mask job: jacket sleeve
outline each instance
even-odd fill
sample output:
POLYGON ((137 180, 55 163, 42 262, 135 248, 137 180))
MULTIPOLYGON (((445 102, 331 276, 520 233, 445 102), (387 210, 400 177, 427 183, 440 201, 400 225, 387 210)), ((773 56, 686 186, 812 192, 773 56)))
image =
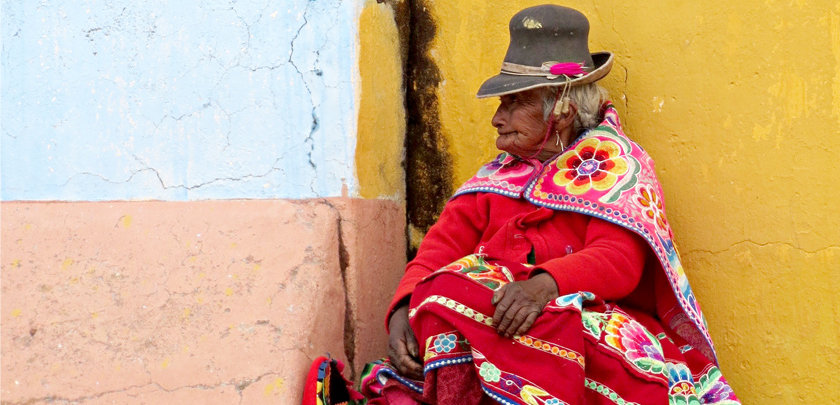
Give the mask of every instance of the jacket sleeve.
POLYGON ((587 227, 583 249, 542 263, 533 269, 530 275, 542 271, 548 272, 554 279, 558 287, 559 295, 563 295, 583 291, 591 292, 606 300, 616 300, 626 297, 635 289, 641 279, 647 254, 649 249, 645 241, 633 232, 622 227, 597 218, 591 218, 587 227))
POLYGON ((448 202, 436 223, 429 229, 418 249, 416 257, 407 264, 404 274, 399 284, 386 316, 386 327, 391 314, 396 308, 405 303, 417 284, 424 278, 438 269, 474 252, 475 248, 479 244, 481 236, 489 221, 487 201, 480 198, 480 194, 471 193, 459 196, 448 202))

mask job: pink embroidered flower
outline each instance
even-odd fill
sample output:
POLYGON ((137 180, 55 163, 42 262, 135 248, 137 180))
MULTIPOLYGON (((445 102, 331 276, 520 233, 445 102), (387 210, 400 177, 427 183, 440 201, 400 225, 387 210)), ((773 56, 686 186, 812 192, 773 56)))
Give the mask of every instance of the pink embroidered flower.
POLYGON ((662 199, 656 192, 654 188, 649 185, 642 184, 637 187, 636 201, 642 208, 643 214, 649 221, 653 222, 657 231, 664 236, 668 236, 668 225, 665 217, 662 199))
POLYGON ((528 175, 533 172, 535 168, 510 154, 503 152, 492 162, 480 168, 476 176, 479 178, 488 178, 492 180, 503 180, 528 175))
POLYGON ((620 176, 628 172, 628 164, 626 158, 621 155, 621 148, 614 142, 607 140, 600 140, 596 138, 588 138, 579 143, 575 148, 564 153, 555 163, 558 169, 553 179, 557 185, 565 187, 567 192, 576 195, 584 194, 591 189, 599 191, 607 190, 615 184, 620 176))
POLYGON ((622 352, 627 359, 641 369, 656 374, 665 374, 665 362, 663 350, 658 340, 639 323, 619 313, 613 313, 609 320, 605 329, 606 335, 605 340, 608 345, 622 352))

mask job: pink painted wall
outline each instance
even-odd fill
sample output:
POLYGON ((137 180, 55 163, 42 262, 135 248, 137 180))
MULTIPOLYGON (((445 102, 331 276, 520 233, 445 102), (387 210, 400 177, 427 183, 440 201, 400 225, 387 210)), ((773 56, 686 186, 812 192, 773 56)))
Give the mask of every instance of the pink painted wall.
POLYGON ((83 403, 279 403, 299 403, 304 376, 312 359, 327 352, 342 360, 353 359, 347 374, 359 371, 362 364, 385 354, 384 311, 405 264, 404 210, 399 204, 386 200, 334 199, 306 200, 253 200, 182 202, 43 203, 3 202, 0 206, 2 237, 0 241, 0 305, 2 372, 0 383, 3 403, 44 403, 54 401, 75 401, 83 403))

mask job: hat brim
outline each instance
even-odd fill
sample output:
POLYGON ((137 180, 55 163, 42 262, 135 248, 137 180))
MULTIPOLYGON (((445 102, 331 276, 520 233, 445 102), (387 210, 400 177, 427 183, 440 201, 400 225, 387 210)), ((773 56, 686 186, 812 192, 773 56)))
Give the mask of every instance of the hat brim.
MULTIPOLYGON (((543 76, 536 76, 514 75, 501 73, 486 80, 478 90, 477 97, 482 98, 492 97, 510 94, 539 87, 556 86, 566 83, 562 78, 549 79, 543 76)), ((614 56, 611 52, 599 52, 591 54, 595 68, 589 73, 584 76, 568 81, 571 86, 578 86, 595 82, 606 76, 612 68, 614 56)))

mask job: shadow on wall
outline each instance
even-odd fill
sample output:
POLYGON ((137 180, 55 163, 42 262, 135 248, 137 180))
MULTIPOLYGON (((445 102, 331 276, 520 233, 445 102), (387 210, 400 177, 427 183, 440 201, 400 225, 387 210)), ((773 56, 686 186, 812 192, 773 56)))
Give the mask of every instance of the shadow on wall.
POLYGON ((429 54, 432 43, 436 35, 436 23, 425 0, 408 1, 409 22, 410 30, 401 30, 401 35, 405 35, 405 31, 409 31, 406 71, 406 104, 408 121, 406 139, 406 203, 409 244, 409 259, 413 257, 422 237, 436 221, 445 204, 454 190, 453 185, 452 163, 445 138, 442 132, 439 114, 438 88, 442 78, 440 71, 429 54))

